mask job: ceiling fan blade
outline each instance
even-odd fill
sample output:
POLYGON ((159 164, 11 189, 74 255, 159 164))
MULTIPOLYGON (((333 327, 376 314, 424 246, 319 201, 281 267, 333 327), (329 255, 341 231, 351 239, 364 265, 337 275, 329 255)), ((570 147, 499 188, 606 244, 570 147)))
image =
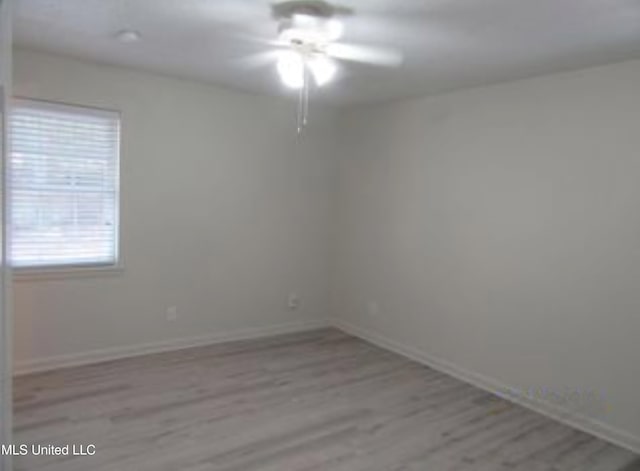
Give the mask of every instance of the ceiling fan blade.
POLYGON ((238 65, 245 68, 252 69, 260 68, 268 66, 276 62, 279 56, 279 51, 267 51, 259 53, 250 55, 235 60, 234 62, 238 65))
POLYGON ((358 62, 380 66, 391 67, 397 67, 401 65, 403 61, 403 54, 399 51, 394 49, 353 44, 341 43, 332 43, 327 46, 326 51, 328 55, 337 59, 358 62))
POLYGON ((247 45, 258 45, 262 47, 289 47, 291 44, 278 38, 274 39, 270 37, 267 37, 255 34, 245 33, 239 32, 235 32, 227 36, 234 38, 234 40, 241 41, 247 45))

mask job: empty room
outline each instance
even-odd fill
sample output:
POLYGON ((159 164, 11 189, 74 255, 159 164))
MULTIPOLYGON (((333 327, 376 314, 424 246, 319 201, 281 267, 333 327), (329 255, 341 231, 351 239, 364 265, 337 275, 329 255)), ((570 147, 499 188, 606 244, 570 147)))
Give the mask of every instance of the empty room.
POLYGON ((640 0, 0 0, 0 471, 640 471, 640 0))

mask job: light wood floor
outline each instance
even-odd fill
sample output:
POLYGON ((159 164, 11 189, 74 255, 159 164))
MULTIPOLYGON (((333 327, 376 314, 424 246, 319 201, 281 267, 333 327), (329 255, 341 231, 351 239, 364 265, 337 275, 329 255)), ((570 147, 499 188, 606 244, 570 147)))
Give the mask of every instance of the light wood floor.
POLYGON ((16 379, 15 430, 17 443, 96 444, 96 456, 75 458, 45 457, 19 457, 16 470, 69 471, 379 471, 501 471, 623 471, 640 470, 639 457, 592 437, 576 431, 430 369, 333 329, 159 354, 23 377, 16 379))

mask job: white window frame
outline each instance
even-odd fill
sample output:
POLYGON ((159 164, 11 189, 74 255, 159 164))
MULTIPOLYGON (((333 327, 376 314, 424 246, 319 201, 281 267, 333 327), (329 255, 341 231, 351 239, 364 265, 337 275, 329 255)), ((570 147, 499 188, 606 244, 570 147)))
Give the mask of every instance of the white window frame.
MULTIPOLYGON (((15 267, 10 267, 14 281, 25 281, 41 279, 47 279, 118 275, 125 269, 122 260, 121 215, 122 189, 120 172, 122 155, 122 113, 117 110, 98 107, 60 102, 31 97, 15 96, 12 101, 13 106, 24 104, 44 109, 48 108, 54 110, 64 110, 104 116, 105 114, 116 115, 118 121, 117 148, 117 154, 115 158, 115 170, 116 200, 114 220, 115 250, 115 261, 111 263, 92 262, 79 264, 69 264, 15 267)), ((11 189, 8 187, 7 198, 8 247, 11 247, 11 213, 12 209, 11 196, 11 189)), ((7 183, 11 183, 11 150, 9 150, 7 170, 8 174, 7 183)))

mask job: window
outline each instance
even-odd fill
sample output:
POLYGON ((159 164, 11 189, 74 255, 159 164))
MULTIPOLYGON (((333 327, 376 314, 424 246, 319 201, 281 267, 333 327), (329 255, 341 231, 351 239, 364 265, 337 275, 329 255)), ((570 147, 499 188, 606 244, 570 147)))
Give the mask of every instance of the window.
POLYGON ((11 149, 9 167, 10 241, 10 257, 13 267, 34 268, 88 266, 112 266, 118 263, 119 151, 119 115, 114 112, 21 99, 15 101, 10 120, 11 149))

